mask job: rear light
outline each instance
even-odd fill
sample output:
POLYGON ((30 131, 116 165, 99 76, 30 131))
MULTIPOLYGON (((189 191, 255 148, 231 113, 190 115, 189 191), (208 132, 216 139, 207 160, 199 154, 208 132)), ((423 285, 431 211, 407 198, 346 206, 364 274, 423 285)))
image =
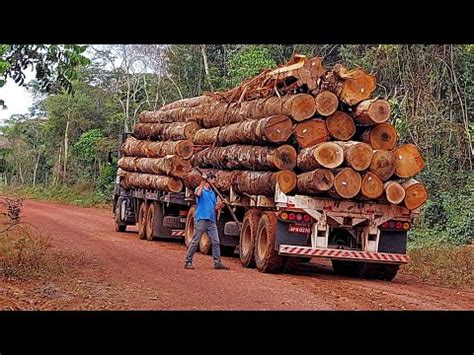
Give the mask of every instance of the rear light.
POLYGON ((387 228, 388 226, 388 222, 384 222, 382 225, 382 228, 387 228))
POLYGON ((405 230, 409 230, 411 226, 410 227, 410 223, 406 223, 408 222, 404 223, 403 224, 403 229, 405 230))
POLYGON ((394 229, 395 227, 395 222, 389 222, 389 228, 394 229))
POLYGON ((288 219, 288 213, 284 212, 283 211, 280 215, 281 219, 285 220, 288 219))
POLYGON ((296 220, 298 221, 302 221, 303 217, 301 213, 300 215, 299 212, 296 216, 296 220))
POLYGON ((311 217, 310 216, 306 214, 305 216, 304 214, 303 220, 306 222, 310 222, 311 221, 311 217))
POLYGON ((290 213, 289 216, 289 220, 293 221, 293 219, 294 221, 296 217, 294 213, 290 213))

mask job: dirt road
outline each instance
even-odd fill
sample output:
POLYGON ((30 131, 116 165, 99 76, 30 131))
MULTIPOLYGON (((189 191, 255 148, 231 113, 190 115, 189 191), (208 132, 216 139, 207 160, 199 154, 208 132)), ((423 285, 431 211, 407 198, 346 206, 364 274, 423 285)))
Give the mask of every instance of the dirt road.
MULTIPOLYGON (((134 228, 129 227, 132 231, 125 233, 114 232, 111 212, 106 210, 68 206, 51 203, 27 200, 23 209, 23 220, 34 225, 51 237, 52 245, 57 251, 81 253, 83 258, 73 282, 88 295, 80 299, 70 297, 50 290, 51 308, 60 309, 145 309, 166 310, 175 309, 200 310, 417 310, 474 309, 474 292, 448 289, 421 283, 402 275, 397 276, 393 282, 360 280, 334 275, 329 264, 305 265, 295 274, 269 275, 241 267, 238 258, 224 257, 224 262, 231 267, 230 271, 213 270, 211 256, 195 255, 195 270, 184 270, 183 263, 186 248, 178 241, 155 241, 151 242, 139 240, 134 228)), ((44 302, 42 308, 48 308, 44 302)))

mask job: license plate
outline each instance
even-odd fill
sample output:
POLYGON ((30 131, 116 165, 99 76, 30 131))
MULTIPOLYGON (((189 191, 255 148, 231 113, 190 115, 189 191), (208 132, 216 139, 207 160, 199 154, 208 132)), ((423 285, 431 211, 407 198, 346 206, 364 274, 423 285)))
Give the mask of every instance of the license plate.
POLYGON ((302 225, 290 224, 289 227, 289 232, 307 234, 311 233, 311 228, 308 226, 302 225))

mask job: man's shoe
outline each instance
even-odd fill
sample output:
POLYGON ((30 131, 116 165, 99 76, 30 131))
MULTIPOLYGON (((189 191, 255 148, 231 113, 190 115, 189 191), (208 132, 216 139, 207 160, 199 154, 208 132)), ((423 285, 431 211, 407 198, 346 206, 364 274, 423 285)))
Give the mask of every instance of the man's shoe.
POLYGON ((230 270, 230 268, 222 264, 215 264, 214 267, 215 269, 226 270, 230 270))
POLYGON ((186 269, 194 269, 194 268, 191 263, 186 263, 184 267, 186 269))

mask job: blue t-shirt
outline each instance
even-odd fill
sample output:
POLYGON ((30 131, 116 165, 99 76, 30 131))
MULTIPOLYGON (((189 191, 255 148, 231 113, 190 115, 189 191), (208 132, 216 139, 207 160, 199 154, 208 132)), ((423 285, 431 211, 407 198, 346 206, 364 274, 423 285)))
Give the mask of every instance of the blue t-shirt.
POLYGON ((208 190, 205 188, 201 188, 201 196, 196 198, 196 202, 195 219, 198 220, 209 220, 215 222, 215 208, 217 200, 215 192, 212 190, 208 190))

